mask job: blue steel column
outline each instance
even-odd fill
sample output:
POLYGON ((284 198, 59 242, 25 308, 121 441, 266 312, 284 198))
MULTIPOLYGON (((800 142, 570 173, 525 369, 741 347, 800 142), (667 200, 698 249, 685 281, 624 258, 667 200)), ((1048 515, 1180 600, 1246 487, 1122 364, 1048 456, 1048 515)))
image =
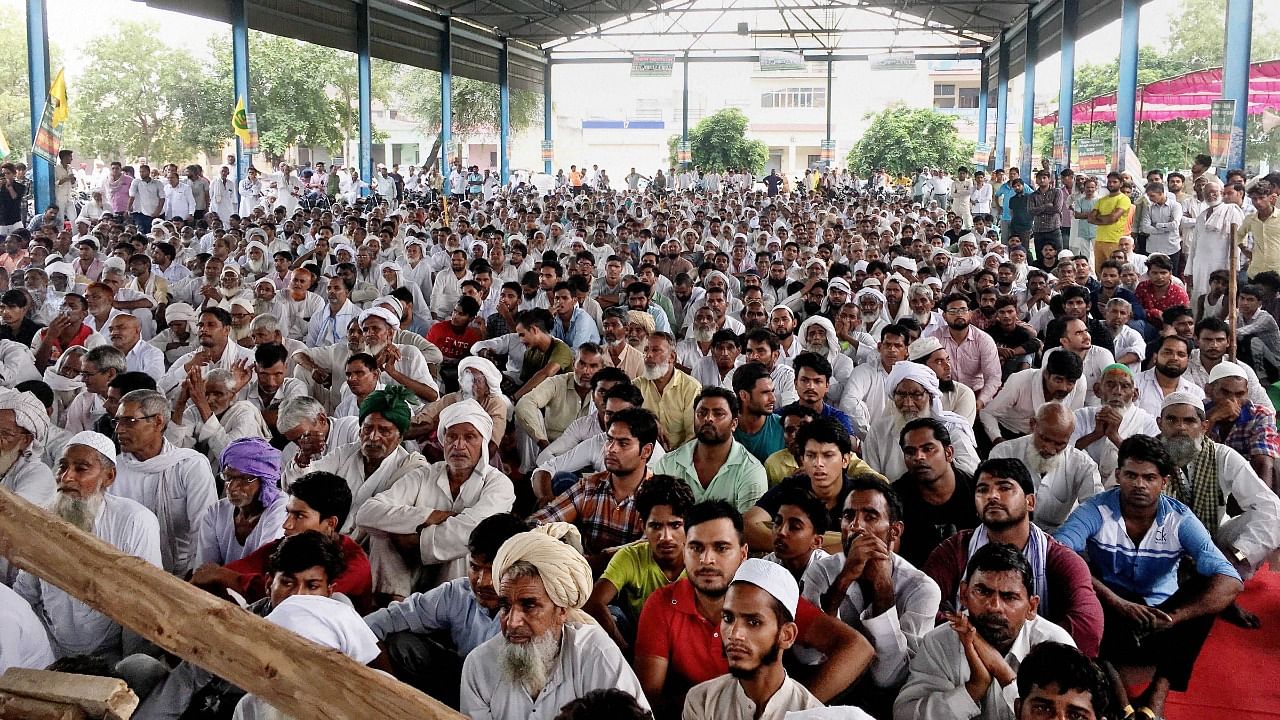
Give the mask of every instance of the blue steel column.
POLYGON ((508 182, 510 165, 509 159, 510 109, 509 58, 508 38, 503 38, 501 47, 499 51, 498 68, 500 97, 499 118, 499 135, 500 183, 505 186, 508 182))
MULTIPOLYGON (((682 109, 682 134, 681 143, 688 144, 688 117, 689 95, 689 56, 687 50, 684 55, 683 70, 682 109)), ((689 163, 679 163, 683 166, 691 163, 691 153, 689 163)))
MULTIPOLYGON (((988 142, 989 91, 990 60, 985 53, 981 62, 977 120, 977 143, 981 145, 988 142)), ((986 168, 985 162, 978 169, 986 168)))
POLYGON ((1032 169, 1032 158, 1034 143, 1035 90, 1036 76, 1036 66, 1038 59, 1038 21, 1029 9, 1026 23, 1025 34, 1023 105, 1021 128, 1020 168, 1023 177, 1029 185, 1032 169))
POLYGON ((994 169, 1004 169, 1006 161, 1005 152, 1008 108, 1009 58, 1006 35, 1002 33, 998 47, 997 68, 997 98, 994 161, 994 169))
POLYGON ((1073 128, 1073 109, 1075 57, 1075 50, 1077 31, 1078 0, 1063 0, 1063 14, 1061 30, 1060 63, 1060 91, 1058 105, 1058 124, 1061 129, 1064 159, 1060 169, 1071 166, 1071 159, 1073 128))
MULTIPOLYGON (((251 112, 251 101, 249 89, 248 30, 246 0, 231 0, 232 48, 233 70, 233 90, 232 107, 236 105, 240 99, 244 100, 246 114, 251 112)), ((248 166, 240 137, 236 135, 236 175, 238 183, 246 175, 248 166)))
MULTIPOLYGON (((46 6, 44 0, 27 0, 27 30, 30 116, 32 142, 39 130, 50 84, 49 55, 46 6)), ((32 154, 30 160, 35 196, 35 212, 40 213, 52 203, 54 198, 52 163, 32 154)))
MULTIPOLYGON (((544 96, 544 142, 549 144, 553 142, 553 119, 552 96, 552 65, 550 59, 550 53, 546 52, 544 56, 543 78, 544 96)), ((544 160, 544 174, 552 174, 553 163, 552 158, 548 157, 544 160)))
MULTIPOLYGON (((357 9, 357 43, 359 124, 359 171, 363 180, 371 184, 373 176, 371 111, 371 72, 369 10, 369 0, 362 0, 357 9)), ((361 188, 361 194, 366 195, 370 192, 367 188, 361 188)))
POLYGON ((1119 61, 1119 74, 1116 107, 1117 156, 1113 164, 1116 167, 1122 167, 1123 149, 1126 144, 1132 146, 1135 133, 1138 60, 1138 34, 1140 19, 1140 0, 1122 0, 1121 11, 1121 31, 1119 61))
POLYGON ((451 20, 450 16, 444 16, 440 40, 441 111, 441 133, 440 137, 441 149, 440 161, 442 174, 446 181, 449 175, 449 154, 452 141, 451 133, 452 101, 451 20))
POLYGON ((1228 168, 1245 168, 1245 146, 1247 135, 1247 114, 1249 97, 1248 88, 1250 67, 1253 0, 1228 0, 1226 24, 1226 55, 1224 65, 1223 98, 1236 100, 1232 122, 1232 140, 1228 157, 1228 168))

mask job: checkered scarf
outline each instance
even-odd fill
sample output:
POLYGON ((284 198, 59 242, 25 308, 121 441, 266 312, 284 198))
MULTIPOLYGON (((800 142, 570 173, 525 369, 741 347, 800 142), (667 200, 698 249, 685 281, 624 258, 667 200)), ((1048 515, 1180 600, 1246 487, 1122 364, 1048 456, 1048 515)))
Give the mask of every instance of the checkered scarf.
POLYGON ((1175 488, 1175 498, 1189 506, 1211 535, 1218 531, 1221 509, 1225 501, 1220 484, 1216 456, 1216 443, 1206 435, 1202 438, 1199 451, 1186 468, 1182 469, 1181 477, 1175 488))

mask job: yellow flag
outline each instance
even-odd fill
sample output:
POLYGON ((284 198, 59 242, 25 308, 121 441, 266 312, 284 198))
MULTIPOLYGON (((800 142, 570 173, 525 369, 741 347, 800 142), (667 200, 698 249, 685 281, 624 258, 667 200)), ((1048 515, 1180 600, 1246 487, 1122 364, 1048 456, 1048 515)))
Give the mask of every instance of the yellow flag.
POLYGON ((247 114, 243 97, 239 97, 231 118, 231 123, 234 134, 238 136, 242 142, 246 143, 250 142, 250 132, 247 119, 247 114))
POLYGON ((50 122, 53 128, 57 128, 68 119, 69 110, 64 70, 60 69, 56 75, 50 87, 49 94, 49 100, 52 110, 50 122))

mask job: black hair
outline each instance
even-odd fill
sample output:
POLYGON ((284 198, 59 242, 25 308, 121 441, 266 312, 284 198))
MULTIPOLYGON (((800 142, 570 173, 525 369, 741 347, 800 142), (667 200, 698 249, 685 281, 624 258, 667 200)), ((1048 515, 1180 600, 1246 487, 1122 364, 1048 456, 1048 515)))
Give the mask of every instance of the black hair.
POLYGON ((1192 352, 1193 347, 1191 342, 1187 339, 1177 335, 1169 335, 1158 338, 1154 350, 1157 354, 1168 342, 1172 341, 1182 343, 1188 355, 1192 352))
POLYGON ((604 367, 592 375, 590 381, 590 385, 593 390, 602 382, 612 382, 630 385, 632 380, 621 370, 615 367, 604 367))
POLYGON ((1147 268, 1156 267, 1170 272, 1173 268, 1172 262, 1168 256, 1161 254, 1153 254, 1147 258, 1147 268))
POLYGON ((14 389, 19 392, 26 392, 30 393, 36 397, 46 409, 51 408, 55 400, 55 395, 52 389, 42 380, 28 380, 17 384, 14 389))
POLYGON ((1145 462, 1153 464, 1161 475, 1167 477, 1173 476, 1176 471, 1176 467, 1163 442, 1158 438, 1146 435, 1137 434, 1125 439, 1118 448, 1117 468, 1123 467, 1126 461, 1145 462))
POLYGON ((634 494, 634 506, 641 520, 645 522, 655 507, 670 506, 672 514, 683 519, 695 503, 692 491, 684 479, 659 473, 650 477, 637 488, 634 494))
POLYGON ((613 720, 652 720, 653 716, 651 712, 642 708, 632 694, 616 688, 595 689, 573 700, 563 706, 553 720, 597 720, 601 718, 609 718, 613 720))
POLYGON ((280 344, 274 342, 257 345, 254 351, 254 359, 256 366, 264 368, 269 368, 281 363, 285 363, 288 358, 288 351, 280 344))
POLYGON ((819 417, 799 428, 795 442, 802 451, 810 441, 822 444, 835 444, 843 455, 847 455, 853 451, 852 443, 848 433, 841 423, 831 418, 819 417))
POLYGON ((410 309, 412 308, 413 297, 411 292, 406 286, 402 286, 396 288, 390 292, 391 296, 399 300, 410 309))
POLYGON ((329 472, 317 471, 306 474, 295 482, 287 489, 290 495, 304 502, 319 514, 321 519, 332 517, 337 519, 336 527, 341 528, 345 523, 353 502, 351 490, 343 477, 329 472))
POLYGON ((685 527, 687 531, 700 524, 719 519, 729 519, 737 532, 740 543, 744 542, 744 527, 742 514, 731 504, 723 500, 706 500, 696 503, 689 508, 685 515, 685 527))
POLYGON ((743 392, 751 393, 754 389, 759 380, 771 378, 770 372, 763 364, 756 362, 748 362, 736 368, 733 372, 733 390, 735 394, 743 392))
POLYGON ((480 521, 470 533, 467 543, 468 553, 474 557, 479 557, 491 562, 502 545, 513 536, 527 531, 528 527, 525 521, 514 513, 506 512, 492 515, 480 521))
POLYGON ((931 431, 934 439, 944 447, 952 447, 952 441, 951 434, 945 425, 935 418, 927 417, 908 421, 900 433, 899 443, 904 442, 906 435, 917 430, 926 429, 931 431))
POLYGON ((1074 691, 1088 693, 1095 716, 1099 718, 1110 717, 1109 713, 1112 699, 1104 674, 1090 659, 1074 646, 1057 642, 1042 642, 1034 646, 1023 660, 1017 672, 1017 688, 1019 697, 1027 698, 1034 687, 1045 688, 1056 686, 1059 692, 1074 691))
POLYGON ((1021 459, 1015 458, 989 458, 978 466, 974 473, 975 489, 978 478, 984 474, 997 478, 1015 481, 1026 495, 1033 495, 1035 491, 1035 486, 1029 470, 1021 459))
POLYGON ((1035 595, 1032 572, 1030 564, 1020 550, 1011 545, 1003 543, 988 543, 974 552, 967 565, 964 577, 965 583, 970 582, 974 574, 979 571, 988 572, 1019 572, 1029 598, 1035 595))
POLYGON ((694 405, 695 408, 706 399, 715 398, 719 398, 725 400, 728 405, 733 418, 738 418, 741 407, 739 400, 735 393, 727 389, 719 387, 704 387, 695 400, 694 405))
POLYGON ((122 397, 126 394, 135 390, 157 390, 157 384, 154 378, 149 374, 138 371, 119 373, 108 383, 108 387, 118 389, 122 397))
POLYGON ((801 368, 808 368, 815 373, 824 376, 829 382, 832 376, 832 370, 830 362, 824 357, 811 352, 801 352, 793 359, 792 365, 796 375, 798 378, 801 368))
POLYGON ((807 487, 795 485, 779 488, 776 500, 779 508, 784 505, 791 505, 800 509, 809 519, 816 535, 822 535, 828 530, 829 516, 825 504, 807 487))
POLYGON ((457 307, 463 314, 469 318, 473 318, 479 314, 480 306, 479 301, 472 297, 465 295, 460 295, 456 303, 457 307))
POLYGON ((316 530, 309 530, 298 534, 284 537, 268 559, 267 570, 270 574, 280 573, 295 574, 317 566, 323 567, 330 586, 345 572, 347 566, 339 541, 316 530))
POLYGON ((771 350, 776 352, 780 349, 781 345, 780 341, 776 333, 766 328, 755 328, 742 337, 742 345, 744 352, 748 342, 767 343, 771 350))
POLYGON ((880 476, 867 472, 861 472, 849 479, 849 494, 859 491, 869 491, 878 492, 884 497, 888 511, 888 519, 890 523, 898 522, 902 520, 904 512, 903 505, 900 497, 892 485, 880 476))
POLYGON ((1072 352, 1052 352, 1044 359, 1043 371, 1044 375, 1056 375, 1071 381, 1078 381, 1083 374, 1083 364, 1079 356, 1072 352))
POLYGON ((213 316, 219 323, 225 327, 230 327, 232 324, 232 319, 230 313, 226 310, 220 307, 206 307, 200 311, 200 316, 209 315, 213 316))
POLYGON ((608 424, 610 428, 617 423, 623 423, 627 425, 632 435, 642 448, 645 445, 656 445, 659 433, 658 422, 653 412, 642 407, 631 407, 612 414, 608 424))
POLYGON ((355 361, 365 366, 368 370, 374 371, 378 370, 378 364, 376 359, 370 354, 361 352, 362 353, 355 353, 349 356, 344 365, 348 365, 355 361))
POLYGON ((538 327, 543 333, 550 333, 554 323, 551 313, 547 309, 541 308, 534 308, 517 313, 515 320, 517 325, 523 325, 527 328, 538 327))
POLYGON ((1265 299, 1265 294, 1258 284, 1247 284, 1240 286, 1237 290, 1237 295, 1247 295, 1260 301, 1265 299))
POLYGON ((1224 321, 1215 317, 1205 317, 1195 325, 1195 333, 1197 337, 1204 331, 1225 333, 1229 338, 1231 334, 1230 326, 1224 321))
POLYGON ((792 403, 779 410, 777 414, 780 421, 785 421, 786 418, 794 416, 801 417, 806 417, 815 420, 821 417, 819 412, 808 407, 796 403, 792 403))
POLYGON ((11 289, 4 292, 0 297, 0 305, 23 308, 27 307, 31 304, 26 291, 19 289, 11 289))

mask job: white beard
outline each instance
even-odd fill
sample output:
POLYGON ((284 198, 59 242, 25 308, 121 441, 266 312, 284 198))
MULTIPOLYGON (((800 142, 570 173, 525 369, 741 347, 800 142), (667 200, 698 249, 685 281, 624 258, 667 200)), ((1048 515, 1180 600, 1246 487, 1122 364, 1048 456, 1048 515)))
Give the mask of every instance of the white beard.
POLYGON ((696 341, 702 343, 710 343, 714 335, 714 329, 706 329, 700 330, 695 328, 690 331, 689 336, 696 341))
POLYGON ((652 381, 656 381, 661 379, 667 375, 671 368, 669 363, 663 363, 652 368, 647 366, 644 368, 643 377, 652 381))
POLYGON ((822 357, 828 357, 830 354, 830 347, 825 343, 815 345, 811 345, 805 342, 802 347, 804 351, 813 353, 822 357))
POLYGON ((55 497, 51 510, 63 520, 88 533, 93 532, 97 515, 103 504, 103 497, 101 493, 94 494, 88 498, 75 498, 60 492, 55 497))
POLYGON ((1056 470, 1063 462, 1066 453, 1062 453, 1046 458, 1035 448, 1034 444, 1029 444, 1023 455, 1022 460, 1031 472, 1045 478, 1056 470))
POLYGON ((11 450, 4 450, 0 451, 0 476, 5 475, 16 463, 22 455, 22 448, 15 447, 11 450))
POLYGON ((464 372, 459 378, 459 393, 463 399, 475 399, 475 380, 474 375, 470 372, 464 372))
POLYGON ((364 352, 376 358, 380 355, 382 351, 386 349, 386 344, 374 345, 365 342, 364 348, 364 352))
POLYGON ((503 674, 512 681, 524 687, 533 698, 537 697, 545 686, 559 653, 559 641, 550 630, 536 637, 530 643, 518 644, 504 642, 499 661, 503 674))

